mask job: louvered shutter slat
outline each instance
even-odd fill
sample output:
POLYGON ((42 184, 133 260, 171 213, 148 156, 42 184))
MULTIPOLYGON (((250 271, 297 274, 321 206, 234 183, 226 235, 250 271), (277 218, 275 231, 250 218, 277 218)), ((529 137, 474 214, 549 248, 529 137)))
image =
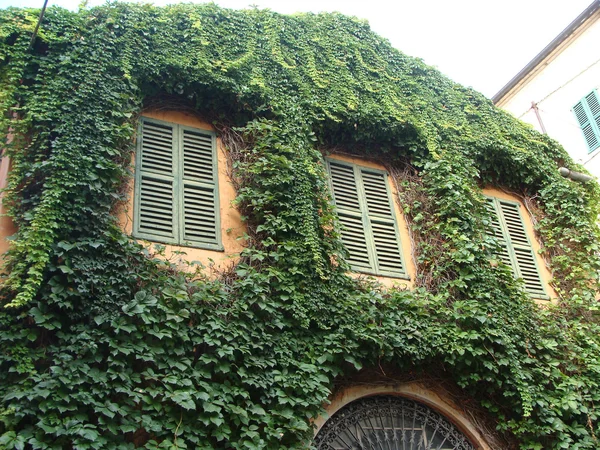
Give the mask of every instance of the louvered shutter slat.
POLYGON ((600 146, 600 101, 598 97, 597 91, 593 91, 585 97, 573 107, 573 110, 580 126, 589 150, 591 152, 600 146))
POLYGON ((590 149, 592 150, 596 148, 600 145, 600 142, 597 137, 594 129, 591 124, 589 124, 582 129, 585 138, 589 148, 590 149))
POLYGON ((201 241, 209 243, 217 243, 217 220, 214 188, 210 188, 189 184, 184 184, 184 240, 195 241, 201 241))
POLYGON ((545 297, 545 291, 536 263, 535 255, 525 228, 518 204, 497 199, 486 198, 486 206, 492 217, 491 231, 502 247, 502 252, 498 255, 502 261, 511 267, 515 276, 523 279, 526 291, 535 297, 545 297))
POLYGON ((360 211, 360 207, 354 171, 352 167, 331 162, 330 165, 330 170, 333 190, 336 206, 339 208, 347 209, 355 211, 360 211))
POLYGON ((514 244, 530 245, 517 205, 511 203, 499 202, 511 241, 514 244))
POLYGON ((213 139, 211 135, 185 128, 182 132, 183 178, 183 187, 184 193, 183 204, 183 239, 187 241, 214 244, 218 244, 218 207, 216 194, 216 169, 213 139))
POLYGON ((139 218, 139 231, 145 233, 159 237, 174 238, 173 225, 173 180, 168 180, 154 179, 148 176, 141 175, 139 218))
POLYGON ((514 250, 516 259, 519 267, 520 275, 524 282, 526 290, 533 295, 543 295, 545 294, 542 282, 539 275, 535 260, 535 256, 532 249, 515 247, 514 250))
POLYGON ((499 201, 500 206, 512 246, 519 276, 524 280, 526 290, 532 294, 544 293, 542 282, 537 269, 534 253, 528 238, 524 223, 517 204, 499 201))
POLYGON ((354 165, 329 160, 328 164, 334 200, 342 228, 341 233, 342 240, 348 252, 348 261, 352 268, 381 275, 396 276, 405 275, 399 238, 385 173, 375 170, 364 169, 354 165))
POLYGON ((596 130, 595 138, 594 148, 600 147, 600 102, 597 91, 592 91, 586 98, 588 106, 592 115, 596 130))
POLYGON ((368 217, 374 244, 375 260, 379 273, 395 275, 402 275, 404 271, 400 244, 391 201, 387 186, 387 180, 384 173, 361 169, 360 172, 363 183, 368 217))
POLYGON ((370 260, 364 225, 364 221, 361 213, 355 173, 353 167, 348 165, 340 164, 330 161, 329 166, 334 198, 339 220, 342 226, 341 235, 342 241, 348 252, 348 262, 354 269, 373 270, 373 265, 370 260))
POLYGON ((211 136, 187 130, 183 130, 183 135, 184 178, 213 183, 215 180, 213 166, 213 146, 211 136))
POLYGON ((377 253, 377 258, 380 269, 391 272, 396 272, 401 271, 402 268, 400 250, 398 244, 395 227, 393 223, 380 223, 372 222, 374 240, 377 253))
POLYGON ((205 248, 220 249, 218 190, 216 174, 216 150, 214 137, 212 133, 175 124, 143 118, 140 127, 140 133, 136 195, 136 222, 133 230, 139 237, 177 244, 200 246, 205 248))
POLYGON ((174 144, 172 127, 167 126, 144 121, 142 127, 141 164, 141 170, 154 172, 171 175, 173 174, 173 148, 174 144))
POLYGON ((597 97, 596 91, 591 93, 586 96, 586 98, 587 104, 593 117, 600 115, 600 103, 597 97))
POLYGON ((380 173, 371 173, 363 170, 361 173, 364 184, 366 198, 370 215, 379 215, 393 219, 391 207, 387 190, 386 181, 384 175, 380 173))
POLYGON ((583 105, 583 102, 580 102, 575 105, 573 109, 580 126, 585 126, 589 121, 587 115, 587 114, 583 105))
POLYGON ((502 231, 502 227, 498 213, 495 208, 495 204, 494 200, 490 198, 486 198, 486 207, 491 216, 492 221, 491 223, 492 229, 490 234, 496 238, 500 247, 499 251, 496 255, 502 262, 510 267, 511 267, 514 272, 514 265, 511 258, 507 242, 502 231))
POLYGON ((143 120, 141 124, 141 128, 138 165, 140 174, 137 179, 137 199, 136 232, 147 238, 165 239, 169 240, 175 238, 174 215, 174 188, 173 163, 174 131, 173 127, 165 124, 160 124, 143 120))

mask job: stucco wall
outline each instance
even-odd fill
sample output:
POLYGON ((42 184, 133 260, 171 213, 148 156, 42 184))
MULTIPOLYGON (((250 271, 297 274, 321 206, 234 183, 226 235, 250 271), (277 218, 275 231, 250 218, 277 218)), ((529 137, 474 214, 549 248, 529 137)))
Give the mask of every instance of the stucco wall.
MULTIPOLYGON (((5 253, 9 247, 9 242, 7 238, 14 234, 17 230, 11 219, 6 215, 7 211, 3 202, 4 198, 4 193, 0 191, 0 255, 5 253)), ((3 189, 7 187, 7 180, 10 167, 10 158, 3 154, 0 161, 0 189, 3 189)))
POLYGON ((417 401, 435 410, 455 425, 473 444, 477 450, 488 450, 492 448, 477 425, 465 412, 442 388, 433 390, 418 382, 409 382, 405 383, 365 384, 348 387, 339 391, 331 398, 330 402, 325 408, 326 414, 319 417, 314 421, 316 435, 329 418, 346 405, 361 398, 378 395, 396 395, 417 401))
MULTIPOLYGON (((213 265, 217 268, 224 269, 235 260, 244 247, 241 238, 246 230, 239 213, 232 203, 235 198, 236 193, 227 173, 227 157, 221 141, 217 138, 218 161, 219 199, 222 231, 223 251, 218 251, 170 245, 164 245, 166 258, 184 268, 189 262, 198 261, 207 266, 213 265)), ((389 188, 393 199, 394 208, 397 219, 404 260, 409 280, 383 277, 375 277, 379 282, 388 287, 413 288, 416 275, 416 268, 412 254, 411 239, 406 221, 397 202, 397 190, 392 177, 388 177, 389 188)), ((531 240, 541 277, 549 296, 553 299, 558 298, 550 284, 552 276, 539 252, 540 246, 535 236, 534 227, 531 216, 521 201, 520 210, 527 233, 531 240)), ((145 111, 144 116, 156 119, 208 130, 213 130, 212 126, 189 113, 172 111, 145 111)), ((129 200, 118 217, 125 232, 131 235, 133 227, 134 182, 132 178, 129 188, 129 200)), ((4 253, 8 248, 9 242, 5 239, 16 232, 16 228, 8 217, 2 216, 0 220, 0 252, 4 253)), ((384 166, 379 163, 343 154, 334 154, 327 157, 376 169, 385 170, 384 166)), ((5 156, 0 162, 0 186, 5 188, 10 162, 5 156)), ((500 190, 487 188, 483 194, 493 197, 514 201, 519 199, 500 190)), ((353 276, 366 276, 360 273, 352 273, 353 276)), ((0 212, 5 212, 0 200, 0 212)), ((152 250, 153 243, 147 242, 148 247, 152 250)), ((132 167, 136 157, 132 156, 132 167)))
POLYGON ((538 131, 543 132, 532 106, 532 102, 537 103, 540 116, 548 135, 560 142, 576 162, 584 164, 589 171, 596 176, 600 176, 600 149, 596 149, 593 153, 588 153, 588 148, 576 118, 572 110, 573 106, 594 89, 600 89, 600 11, 598 11, 529 75, 501 100, 496 104, 517 117, 533 125, 538 131))
MULTIPOLYGON (((165 254, 167 259, 185 268, 187 263, 194 261, 199 261, 206 266, 212 265, 216 268, 222 269, 234 262, 244 247, 241 238, 246 230, 239 213, 232 203, 236 196, 236 192, 231 183, 227 171, 227 157, 221 141, 217 137, 219 198, 222 239, 224 251, 217 251, 171 245, 159 244, 165 247, 165 254)), ((374 277, 385 286, 389 287, 412 288, 416 272, 412 255, 408 227, 397 203, 397 191, 391 177, 388 177, 389 188, 393 199, 395 212, 398 222, 400 237, 403 246, 404 260, 409 280, 383 277, 374 277)), ((212 126, 189 113, 174 111, 159 111, 151 110, 143 112, 143 116, 160 120, 207 130, 213 130, 212 126)), ((134 182, 132 178, 129 188, 129 201, 119 216, 119 220, 127 234, 132 234, 133 229, 134 193, 134 182)), ((384 166, 378 163, 348 156, 336 154, 329 157, 375 169, 385 170, 384 166)), ((358 273, 352 273, 352 276, 371 276, 358 273)), ((154 243, 148 242, 148 246, 152 249, 154 243)), ((135 157, 132 157, 132 165, 135 166, 135 157)))

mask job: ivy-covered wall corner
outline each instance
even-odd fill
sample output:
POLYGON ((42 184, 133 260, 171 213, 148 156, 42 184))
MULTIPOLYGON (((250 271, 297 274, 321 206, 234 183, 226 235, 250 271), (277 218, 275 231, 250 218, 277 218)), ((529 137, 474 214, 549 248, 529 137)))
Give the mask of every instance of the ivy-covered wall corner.
POLYGON ((231 11, 211 4, 167 6, 112 3, 75 12, 49 7, 34 41, 30 43, 40 10, 8 8, 0 11, 0 122, 11 169, 4 201, 18 230, 5 257, 0 316, 0 448, 86 449, 97 448, 310 449, 315 421, 338 385, 369 373, 442 378, 485 414, 508 449, 600 448, 600 329, 598 321, 598 184, 578 184, 558 175, 559 165, 582 171, 558 144, 496 108, 479 93, 456 84, 417 59, 406 56, 371 31, 365 22, 335 14, 280 15, 266 10, 231 11), (130 165, 138 119, 144 109, 158 104, 193 110, 214 126, 230 153, 237 208, 244 214, 249 235, 237 265, 215 276, 199 271, 181 271, 156 255, 149 255, 116 224, 135 168, 130 165), (411 232, 416 275, 414 289, 384 288, 368 279, 351 277, 329 189, 323 155, 341 151, 384 164, 398 188, 398 198, 411 232), (494 260, 499 241, 486 232, 492 222, 481 190, 488 186, 509 192, 529 207, 558 298, 551 302, 535 303, 505 265, 494 260))

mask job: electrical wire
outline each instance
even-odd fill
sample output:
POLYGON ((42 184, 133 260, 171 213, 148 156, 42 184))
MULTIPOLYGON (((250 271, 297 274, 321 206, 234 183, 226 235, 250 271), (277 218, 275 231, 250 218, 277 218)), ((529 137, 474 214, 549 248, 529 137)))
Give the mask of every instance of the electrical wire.
MULTIPOLYGON (((537 102, 533 102, 537 105, 544 101, 557 92, 565 87, 580 76, 589 70, 594 66, 599 63, 600 63, 600 59, 598 59, 589 66, 567 81, 566 82, 549 93, 537 102)), ((530 111, 534 107, 532 106, 527 110, 517 117, 520 119, 530 111)))

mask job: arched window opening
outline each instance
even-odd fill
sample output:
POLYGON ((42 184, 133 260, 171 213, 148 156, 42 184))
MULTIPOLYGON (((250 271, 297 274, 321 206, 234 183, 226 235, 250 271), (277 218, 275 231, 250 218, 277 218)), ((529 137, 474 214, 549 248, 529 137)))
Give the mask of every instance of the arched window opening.
POLYGON ((457 427, 437 412, 422 404, 401 396, 380 396, 366 397, 350 403, 335 413, 324 425, 315 437, 315 447, 319 450, 431 450, 472 450, 476 448, 457 427))

